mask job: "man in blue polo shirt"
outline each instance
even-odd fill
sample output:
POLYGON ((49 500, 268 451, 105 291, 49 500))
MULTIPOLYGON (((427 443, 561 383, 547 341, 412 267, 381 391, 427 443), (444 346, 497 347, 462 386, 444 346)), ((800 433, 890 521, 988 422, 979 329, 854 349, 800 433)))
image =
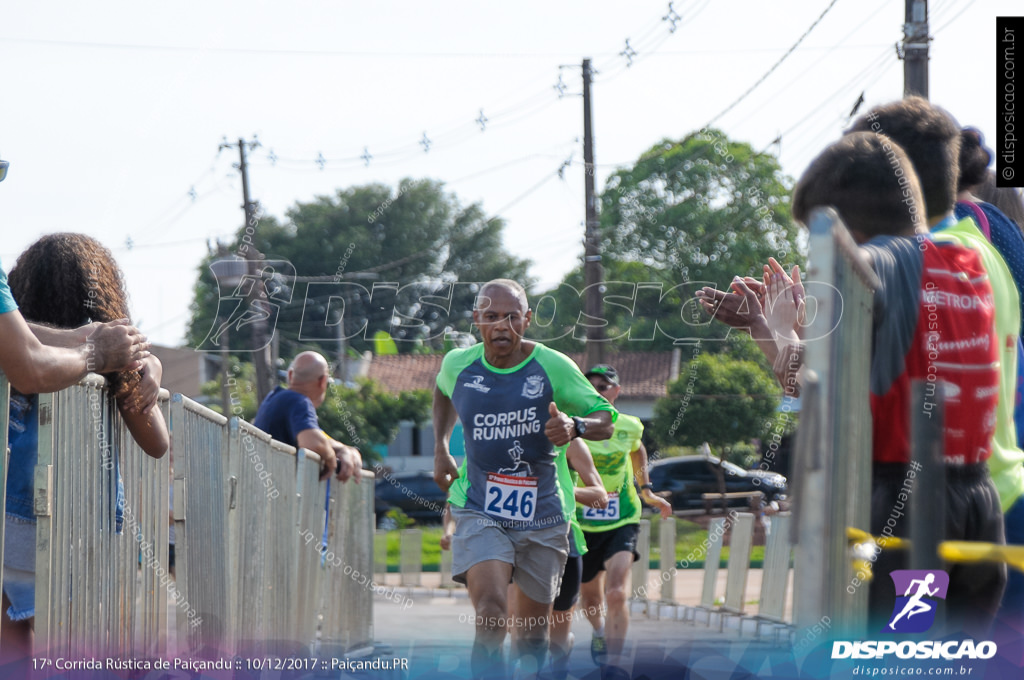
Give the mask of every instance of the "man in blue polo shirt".
POLYGON ((324 357, 317 352, 307 351, 296 356, 289 367, 287 375, 288 388, 276 387, 260 405, 253 424, 277 440, 292 446, 304 448, 320 455, 322 466, 320 478, 325 479, 337 468, 337 478, 343 482, 352 476, 358 483, 362 460, 358 450, 329 438, 319 426, 316 410, 324 401, 329 380, 329 367, 324 357))

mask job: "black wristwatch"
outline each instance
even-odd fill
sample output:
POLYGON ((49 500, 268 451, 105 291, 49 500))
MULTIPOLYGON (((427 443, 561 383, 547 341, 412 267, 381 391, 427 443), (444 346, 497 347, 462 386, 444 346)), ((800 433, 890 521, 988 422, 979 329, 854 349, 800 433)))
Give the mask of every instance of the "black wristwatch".
POLYGON ((650 482, 646 484, 641 484, 640 487, 641 489, 645 489, 649 490, 653 492, 653 486, 650 482))
POLYGON ((574 424, 574 430, 575 434, 574 438, 582 437, 585 433, 587 428, 586 422, 581 418, 573 416, 572 420, 574 424))

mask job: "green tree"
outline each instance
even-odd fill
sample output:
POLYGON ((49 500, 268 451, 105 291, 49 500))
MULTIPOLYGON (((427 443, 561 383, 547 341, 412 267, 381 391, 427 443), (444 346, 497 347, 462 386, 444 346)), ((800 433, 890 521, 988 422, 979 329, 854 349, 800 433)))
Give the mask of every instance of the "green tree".
POLYGON ((376 382, 360 377, 354 387, 332 385, 329 389, 323 405, 318 411, 321 427, 330 435, 341 442, 355 446, 361 450, 366 458, 375 460, 379 458, 371 447, 389 444, 397 433, 401 421, 411 421, 418 425, 422 425, 429 421, 433 394, 427 389, 405 392, 395 395, 383 390, 376 382))
MULTIPOLYGON (((791 180, 784 176, 774 155, 755 153, 749 144, 729 140, 716 130, 697 132, 677 142, 665 140, 646 151, 632 167, 613 172, 601 197, 602 261, 604 268, 606 338, 615 346, 635 350, 662 350, 686 340, 714 340, 706 345, 711 352, 743 350, 735 332, 709 320, 692 298, 701 285, 727 286, 734 275, 758 275, 770 256, 793 264, 802 262, 796 225, 792 221, 789 204, 791 180)), ((569 273, 558 288, 539 296, 532 336, 565 350, 581 349, 587 323, 601 323, 583 316, 584 282, 582 266, 569 273)))
MULTIPOLYGON (((281 341, 282 356, 313 345, 331 353, 336 350, 340 320, 350 347, 361 351, 371 349, 373 334, 383 329, 393 337, 402 353, 421 347, 441 350, 446 329, 467 332, 471 322, 469 313, 478 283, 499 277, 513 278, 529 286, 528 261, 510 255, 501 245, 502 219, 488 218, 479 203, 464 206, 437 181, 404 179, 396 189, 380 184, 351 187, 290 208, 283 223, 271 216, 263 216, 247 238, 267 259, 289 261, 299 276, 296 281, 283 280, 291 301, 281 306, 275 326, 281 341)), ((215 349, 203 341, 228 313, 217 304, 232 293, 218 284, 208 267, 218 256, 212 252, 200 266, 186 341, 191 347, 215 349)), ((248 332, 244 327, 230 339, 232 347, 247 346, 248 332)), ((247 232, 240 227, 235 243, 241 244, 247 232)))
POLYGON ((763 423, 772 418, 779 403, 781 390, 769 372, 752 361, 734 359, 724 354, 702 353, 681 368, 681 377, 669 384, 667 397, 658 400, 655 405, 654 436, 660 445, 699 447, 705 442, 722 454, 722 458, 729 458, 733 445, 763 435, 763 423))
POLYGON ((664 140, 643 154, 633 167, 617 171, 610 177, 601 198, 603 250, 609 258, 640 262, 679 281, 707 281, 725 285, 734 275, 757 275, 769 256, 782 260, 798 255, 797 228, 791 217, 789 198, 792 181, 782 173, 777 157, 755 152, 749 144, 730 140, 718 130, 703 130, 678 141, 664 140))

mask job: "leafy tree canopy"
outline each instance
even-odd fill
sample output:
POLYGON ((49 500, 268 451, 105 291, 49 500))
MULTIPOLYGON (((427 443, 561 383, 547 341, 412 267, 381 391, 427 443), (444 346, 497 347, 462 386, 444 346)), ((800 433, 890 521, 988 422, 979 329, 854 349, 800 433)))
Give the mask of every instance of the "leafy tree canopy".
MULTIPOLYGON (((255 227, 239 229, 235 244, 243 256, 248 243, 269 260, 290 262, 279 281, 282 286, 273 298, 273 323, 281 342, 281 355, 288 356, 313 345, 331 353, 338 347, 338 335, 344 335, 349 346, 361 351, 371 348, 374 334, 383 329, 395 339, 400 353, 420 348, 442 349, 446 330, 467 331, 471 325, 469 315, 477 283, 500 277, 514 278, 529 286, 528 261, 510 255, 502 246, 501 233, 505 222, 499 218, 488 218, 480 204, 463 205, 437 181, 405 179, 396 189, 380 184, 351 187, 288 209, 285 222, 264 215, 255 227), (303 277, 319 277, 311 283, 303 277)), ((210 340, 211 331, 244 309, 245 302, 232 298, 230 286, 217 282, 208 266, 220 256, 212 252, 200 266, 187 337, 190 346, 203 349, 218 349, 210 340)), ((229 328, 231 347, 248 346, 249 328, 242 322, 229 328)))
POLYGON ((792 181, 783 174, 775 156, 755 152, 749 144, 730 140, 718 130, 704 130, 676 142, 666 139, 643 154, 634 166, 612 174, 601 197, 603 250, 607 258, 639 262, 678 281, 706 281, 723 285, 735 275, 756 275, 769 256, 784 261, 798 256, 797 228, 791 217, 789 197, 792 181))
POLYGON ((613 172, 601 197, 601 223, 605 310, 603 320, 583 316, 585 293, 582 265, 568 274, 559 287, 535 298, 535 317, 529 335, 566 351, 581 349, 588 324, 604 325, 607 340, 621 350, 661 350, 700 339, 708 351, 747 352, 748 348, 736 332, 710 320, 692 298, 702 285, 727 286, 734 275, 758 275, 770 256, 787 265, 802 262, 797 226, 792 221, 789 204, 790 180, 783 175, 775 156, 755 153, 749 144, 732 141, 716 130, 695 133, 677 142, 665 140, 644 153, 633 167, 613 172))
POLYGON ((754 362, 735 359, 723 354, 705 353, 700 354, 681 367, 681 377, 669 384, 668 396, 655 402, 654 437, 661 446, 675 445, 697 447, 707 441, 714 449, 727 448, 738 442, 743 442, 763 435, 764 423, 772 418, 779 404, 780 389, 770 373, 754 362))

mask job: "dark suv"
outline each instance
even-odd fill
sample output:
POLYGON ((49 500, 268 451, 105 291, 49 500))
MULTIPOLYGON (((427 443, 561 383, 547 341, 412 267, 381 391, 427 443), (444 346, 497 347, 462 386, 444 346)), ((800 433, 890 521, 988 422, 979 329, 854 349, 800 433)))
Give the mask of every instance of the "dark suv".
POLYGON ((428 523, 440 523, 447 496, 438 486, 429 472, 402 472, 398 473, 380 472, 375 483, 375 512, 378 526, 385 514, 392 508, 400 508, 407 516, 418 521, 428 523))
MULTIPOLYGON (((751 472, 727 461, 699 456, 684 456, 654 461, 650 467, 650 479, 655 492, 668 491, 672 494, 668 498, 674 510, 704 509, 703 493, 725 493, 761 491, 768 502, 785 498, 787 491, 787 479, 777 473, 756 470, 751 472)), ((728 499, 728 505, 738 507, 750 506, 747 498, 728 499)))

